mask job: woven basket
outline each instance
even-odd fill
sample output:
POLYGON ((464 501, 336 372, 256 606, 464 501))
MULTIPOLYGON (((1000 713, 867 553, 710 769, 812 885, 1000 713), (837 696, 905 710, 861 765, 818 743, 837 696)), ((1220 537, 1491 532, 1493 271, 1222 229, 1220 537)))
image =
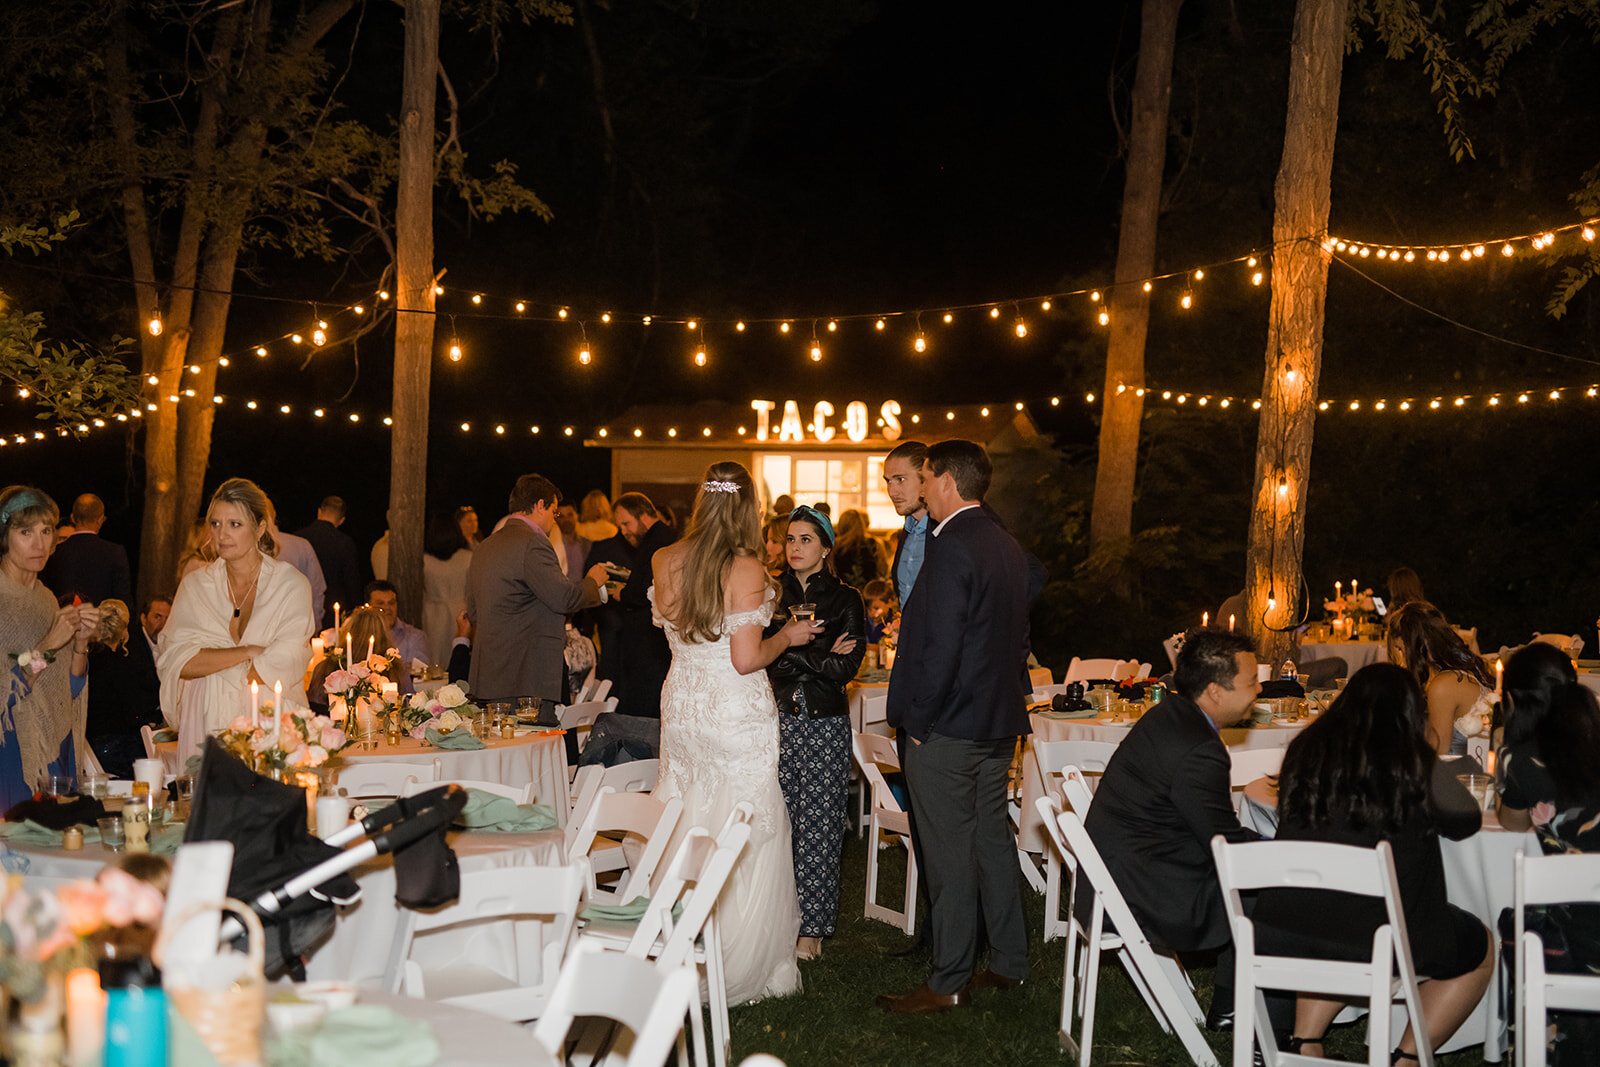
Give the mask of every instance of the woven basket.
POLYGON ((212 910, 235 914, 246 929, 247 937, 248 973, 228 990, 216 991, 164 987, 168 1001, 193 1028, 220 1064, 258 1064, 262 1062, 261 1031, 265 1013, 266 987, 264 976, 264 933, 259 920, 249 906, 229 897, 220 904, 198 904, 182 913, 164 927, 155 949, 156 963, 162 963, 170 934, 201 913, 212 910))

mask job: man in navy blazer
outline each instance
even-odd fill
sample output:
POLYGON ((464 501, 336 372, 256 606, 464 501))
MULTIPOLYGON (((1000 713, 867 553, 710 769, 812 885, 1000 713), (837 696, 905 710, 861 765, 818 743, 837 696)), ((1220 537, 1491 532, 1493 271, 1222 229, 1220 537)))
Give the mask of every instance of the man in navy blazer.
POLYGON ((981 504, 991 479, 991 463, 980 445, 955 439, 929 447, 923 495, 934 522, 915 593, 904 607, 897 654, 915 669, 894 672, 888 696, 887 721, 906 736, 904 770, 918 822, 931 901, 932 972, 926 982, 908 994, 879 996, 880 1007, 904 1014, 928 1014, 966 1004, 973 988, 1013 988, 1027 977, 1027 945, 1015 844, 1006 811, 1008 780, 1017 737, 1030 731, 1026 708, 1029 568, 1023 550, 981 504), (990 947, 989 967, 975 976, 980 908, 990 947))
POLYGON ((108 598, 115 598, 127 605, 132 601, 130 569, 126 549, 103 538, 98 534, 106 517, 104 502, 97 496, 84 493, 75 499, 71 512, 71 520, 76 532, 56 547, 46 567, 44 579, 49 589, 59 598, 81 597, 85 603, 97 604, 108 598))

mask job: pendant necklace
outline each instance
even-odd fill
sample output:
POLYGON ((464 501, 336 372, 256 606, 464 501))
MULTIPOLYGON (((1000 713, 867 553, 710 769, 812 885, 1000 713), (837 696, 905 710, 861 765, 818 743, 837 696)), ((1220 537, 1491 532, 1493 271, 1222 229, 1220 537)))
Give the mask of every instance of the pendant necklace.
POLYGON ((232 617, 236 619, 240 617, 242 608, 251 598, 254 594, 260 571, 259 566, 251 582, 250 588, 240 599, 235 599, 232 579, 231 575, 226 575, 227 581, 227 589, 232 610, 232 617))

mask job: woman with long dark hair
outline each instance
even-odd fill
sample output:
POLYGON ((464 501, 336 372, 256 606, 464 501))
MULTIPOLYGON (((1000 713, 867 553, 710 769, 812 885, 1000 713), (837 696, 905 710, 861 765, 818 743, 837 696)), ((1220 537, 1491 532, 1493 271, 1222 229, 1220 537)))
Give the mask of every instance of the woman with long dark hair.
MULTIPOLYGON (((1413 677, 1396 665, 1374 664, 1353 675, 1340 697, 1289 746, 1280 773, 1278 839, 1328 842, 1370 849, 1385 840, 1391 847, 1415 972, 1428 978, 1420 987, 1420 1004, 1435 1048, 1452 1035, 1481 999, 1494 969, 1494 950, 1488 930, 1477 918, 1447 901, 1439 838, 1464 839, 1481 828, 1481 812, 1451 774, 1436 771, 1438 758, 1426 739, 1423 696, 1413 677)), ((1387 921, 1383 901, 1311 889, 1274 889, 1261 892, 1253 915, 1259 948, 1265 953, 1351 960, 1369 959, 1374 931, 1387 921)), ((1321 1056, 1323 1034, 1345 1002, 1303 993, 1296 998, 1294 1030, 1285 1051, 1321 1056)), ((1416 1062, 1416 1042, 1409 1024, 1394 1055, 1394 1062, 1416 1062)))
MULTIPOLYGON (((1498 815, 1503 828, 1519 831, 1533 830, 1545 855, 1600 852, 1600 701, 1578 681, 1571 661, 1562 649, 1536 642, 1514 653, 1504 671, 1505 740, 1498 756, 1498 815)), ((1572 973, 1600 973, 1600 903, 1578 903, 1529 910, 1528 925, 1543 938, 1548 970, 1572 973)), ((1593 1064, 1600 1061, 1600 1021, 1591 1013, 1553 1013, 1547 1037, 1550 1064, 1593 1064)), ((1508 908, 1499 921, 1503 940, 1513 936, 1512 917, 1508 908)))
POLYGON ((1485 662, 1467 646, 1436 607, 1424 601, 1413 601, 1390 613, 1387 620, 1389 662, 1408 669, 1425 695, 1428 740, 1438 754, 1465 754, 1468 737, 1484 733, 1484 718, 1492 704, 1493 682, 1485 662))
MULTIPOLYGON (((779 777, 792 827, 795 878, 802 919, 795 953, 803 960, 820 956, 822 939, 835 933, 841 852, 852 739, 845 686, 853 679, 865 654, 864 609, 860 594, 836 576, 832 562, 833 528, 827 517, 809 507, 799 507, 787 519, 785 569, 780 579, 779 611, 786 614, 801 602, 813 605, 815 620, 824 628, 816 640, 784 651, 767 667, 778 709, 780 733, 779 777)), ((777 618, 767 630, 777 632, 777 618)))
POLYGON ((777 710, 765 668, 785 650, 811 642, 822 629, 809 621, 793 620, 769 636, 762 631, 772 617, 776 591, 763 565, 762 523, 756 491, 748 471, 736 462, 719 462, 708 467, 685 537, 654 555, 651 598, 673 656, 661 697, 660 764, 656 796, 682 798, 683 814, 677 838, 694 825, 717 833, 737 803, 748 802, 754 809, 751 838, 718 905, 729 1003, 794 992, 801 985, 794 955, 800 920, 795 888, 790 825, 778 777, 779 728, 777 710))

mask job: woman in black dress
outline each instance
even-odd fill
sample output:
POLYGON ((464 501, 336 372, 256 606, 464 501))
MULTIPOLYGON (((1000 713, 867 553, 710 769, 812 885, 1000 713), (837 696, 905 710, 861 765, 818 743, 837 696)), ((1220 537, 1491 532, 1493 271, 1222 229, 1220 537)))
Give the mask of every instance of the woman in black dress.
POLYGON ((857 590, 841 582, 832 569, 833 529, 827 517, 807 506, 792 511, 786 533, 786 569, 780 578, 780 608, 769 626, 769 633, 780 629, 795 604, 815 605, 815 618, 824 628, 810 643, 788 649, 767 667, 780 719, 779 779, 791 823, 796 886, 802 919, 795 953, 803 960, 819 956, 822 938, 835 933, 840 865, 852 737, 845 687, 857 673, 865 653, 863 601, 857 590))
MULTIPOLYGON (((1453 1034, 1481 999, 1493 972, 1494 952, 1488 930, 1478 919, 1447 901, 1439 838, 1464 839, 1481 828, 1481 814, 1467 791, 1440 764, 1425 735, 1427 723, 1423 695, 1409 672, 1390 664, 1375 664, 1358 671, 1333 705, 1289 746, 1280 775, 1278 840, 1318 841, 1372 848, 1381 840, 1390 843, 1415 971, 1422 978, 1420 1001, 1435 1049, 1453 1034)), ((1387 921, 1382 900, 1313 889, 1274 889, 1261 892, 1252 916, 1263 953, 1362 961, 1370 957, 1373 931, 1387 921)), ((1294 1031, 1284 1051, 1322 1056, 1322 1036, 1345 1002, 1301 993, 1296 999, 1294 1031)), ((1416 1042, 1409 1024, 1393 1056, 1396 1063, 1416 1063, 1416 1042)))
MULTIPOLYGON (((1580 684, 1566 652, 1548 644, 1534 642, 1511 656, 1504 674, 1505 740, 1498 756, 1498 815, 1503 828, 1518 831, 1534 830, 1545 855, 1600 852, 1600 707, 1594 694, 1580 684)), ((1544 942, 1547 971, 1600 974, 1600 903, 1576 903, 1528 910, 1528 928, 1538 932, 1544 942)), ((1553 1065, 1600 1063, 1600 1018, 1592 1013, 1556 1012, 1547 1031, 1547 1061, 1553 1065)), ((1499 917, 1502 939, 1509 943, 1514 933, 1512 912, 1508 909, 1499 917)))

